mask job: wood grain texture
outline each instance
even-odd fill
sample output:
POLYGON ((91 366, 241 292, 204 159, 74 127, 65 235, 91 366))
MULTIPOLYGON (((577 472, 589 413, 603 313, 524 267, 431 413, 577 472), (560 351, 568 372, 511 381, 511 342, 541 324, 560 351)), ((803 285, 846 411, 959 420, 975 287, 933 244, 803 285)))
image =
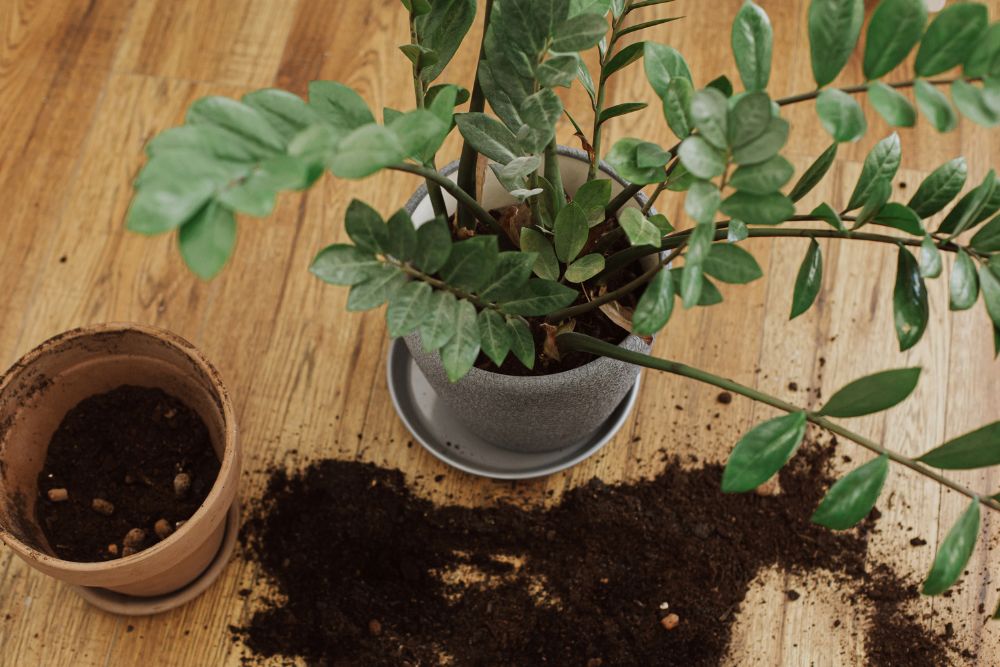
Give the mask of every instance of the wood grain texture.
MULTIPOLYGON (((770 411, 739 399, 720 412, 714 389, 662 374, 647 373, 636 411, 615 441, 586 463, 543 480, 514 484, 480 480, 452 471, 415 446, 394 413, 384 382, 387 338, 382 313, 346 314, 346 291, 325 286, 304 270, 319 247, 345 238, 341 221, 350 198, 359 197, 387 214, 400 207, 419 180, 383 174, 357 183, 328 178, 306 195, 284 196, 268 220, 242 220, 236 257, 217 280, 206 284, 184 269, 173 238, 146 239, 124 233, 123 218, 147 138, 180 121, 187 104, 203 94, 237 95, 274 84, 303 94, 310 79, 339 79, 357 88, 375 110, 410 105, 409 71, 396 47, 406 39, 406 20, 397 1, 335 2, 320 0, 7 0, 0 4, 0 191, 4 214, 0 264, 0 365, 6 366, 43 339, 69 327, 100 321, 135 320, 169 328, 193 341, 219 366, 235 399, 246 456, 244 499, 259 493, 264 469, 330 456, 402 468, 418 492, 438 502, 480 505, 503 499, 539 505, 596 476, 611 481, 650 477, 662 466, 657 450, 719 462, 742 432, 770 411)), ((930 282, 932 319, 924 340, 907 354, 897 351, 890 318, 894 248, 824 241, 825 283, 816 308, 789 323, 792 282, 807 241, 752 241, 767 278, 748 286, 723 286, 724 306, 679 312, 657 343, 656 352, 812 406, 851 378, 888 367, 924 365, 924 379, 913 398, 887 414, 853 420, 852 427, 912 454, 996 418, 1000 378, 983 309, 949 315, 945 282, 930 282)), ((235 557, 221 580, 195 603, 152 619, 117 618, 92 610, 65 587, 34 572, 0 549, 0 665, 238 665, 241 648, 229 640, 228 625, 246 620, 253 602, 235 594, 240 588, 265 586, 254 566, 235 557)), ((779 571, 761 572, 738 616, 727 661, 741 665, 855 664, 863 658, 862 610, 828 591, 822 573, 803 581, 779 571), (792 587, 807 594, 793 604, 783 593, 792 587)), ((895 468, 880 506, 884 516, 871 555, 919 578, 929 567, 935 545, 964 507, 963 499, 895 468), (920 536, 931 544, 913 549, 908 540, 920 536)), ((991 551, 1000 543, 997 516, 985 517, 984 537, 953 597, 920 601, 915 611, 937 609, 936 625, 951 621, 964 643, 980 648, 980 665, 1000 665, 1000 624, 990 624, 977 607, 997 603, 1000 571, 991 551)), ((672 44, 686 55, 701 86, 720 72, 737 77, 728 48, 729 20, 741 1, 721 0, 708 9, 693 0, 644 10, 644 17, 686 13, 686 20, 657 27, 647 37, 672 44)), ((893 186, 904 201, 925 173, 960 153, 969 158, 970 180, 978 180, 1000 153, 999 135, 966 123, 944 137, 926 127, 901 131, 904 165, 893 186)), ((804 1, 766 0, 777 33, 772 93, 779 96, 812 89, 804 1)), ((650 109, 609 126, 606 146, 626 134, 674 143, 638 64, 611 79, 609 101, 648 100, 650 109)), ((799 208, 848 195, 867 149, 891 130, 873 115, 868 133, 857 145, 844 146, 831 177, 799 208)), ((789 156, 801 170, 829 143, 808 103, 785 111, 795 123, 789 156)), ((471 85, 478 27, 442 79, 471 85)), ((956 475, 985 492, 1000 488, 996 470, 956 475)), ((577 88, 564 95, 569 109, 581 120, 589 119, 586 96, 577 88)), ((855 57, 837 83, 861 81, 860 58, 855 57)), ((674 220, 682 219, 680 198, 659 205, 674 220)), ((461 143, 453 134, 441 156, 456 157, 461 143)), ((864 451, 845 444, 842 451, 857 462, 868 459, 864 451)), ((571 128, 564 122, 559 138, 573 144, 571 128)), ((991 16, 1000 16, 1000 0, 990 0, 991 16)))

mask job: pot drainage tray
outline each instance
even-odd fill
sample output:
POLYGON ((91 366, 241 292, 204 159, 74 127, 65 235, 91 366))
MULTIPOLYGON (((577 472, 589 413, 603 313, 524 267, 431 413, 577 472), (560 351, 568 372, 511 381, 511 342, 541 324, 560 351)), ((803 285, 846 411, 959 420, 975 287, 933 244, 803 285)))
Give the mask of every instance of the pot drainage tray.
POLYGON ((559 450, 540 453, 516 452, 499 447, 473 434, 439 398, 417 366, 403 340, 395 339, 390 343, 387 364, 387 377, 390 393, 397 412, 407 428, 416 440, 435 457, 455 468, 471 474, 496 479, 528 479, 547 475, 569 468, 589 457, 610 441, 625 422, 636 400, 639 387, 638 380, 604 424, 588 437, 559 450))

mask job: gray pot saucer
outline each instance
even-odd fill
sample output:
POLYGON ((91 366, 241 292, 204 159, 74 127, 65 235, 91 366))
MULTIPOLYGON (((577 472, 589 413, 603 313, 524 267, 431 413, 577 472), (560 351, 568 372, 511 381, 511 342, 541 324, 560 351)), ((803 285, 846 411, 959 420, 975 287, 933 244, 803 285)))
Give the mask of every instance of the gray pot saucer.
POLYGON ((72 586, 72 590, 93 606, 110 613, 131 616, 142 616, 158 614, 178 607, 198 597, 210 587, 219 577, 227 565, 235 547, 240 527, 240 507, 238 498, 230 508, 226 518, 225 530, 220 547, 215 557, 204 571, 193 581, 179 590, 159 596, 149 597, 132 596, 97 587, 72 586))
POLYGON ((573 466, 594 454, 612 439, 624 424, 635 403, 639 388, 639 379, 603 425, 589 436, 562 449, 540 453, 521 453, 501 448, 475 435, 456 418, 439 398, 417 366, 403 340, 394 338, 389 345, 387 365, 387 380, 390 393, 397 413, 414 438, 435 457, 455 468, 474 475, 501 480, 530 479, 549 475, 573 466))

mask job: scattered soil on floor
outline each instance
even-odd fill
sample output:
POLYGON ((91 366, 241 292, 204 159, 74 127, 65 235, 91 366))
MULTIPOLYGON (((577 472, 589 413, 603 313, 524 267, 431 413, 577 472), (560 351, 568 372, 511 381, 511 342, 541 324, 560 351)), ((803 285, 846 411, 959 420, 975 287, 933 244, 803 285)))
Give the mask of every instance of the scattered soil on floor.
MULTIPOLYGON (((864 624, 870 664, 914 667, 958 663, 969 657, 906 610, 920 593, 885 565, 867 563, 867 540, 876 519, 870 516, 855 531, 836 533, 812 525, 808 518, 831 481, 829 465, 834 444, 808 446, 780 474, 780 495, 727 495, 720 493, 721 466, 685 470, 674 460, 654 480, 611 486, 596 480, 568 492, 555 507, 526 510, 508 505, 487 508, 439 507, 410 493, 400 472, 355 462, 320 460, 296 472, 275 471, 241 534, 247 554, 259 564, 273 591, 254 601, 256 609, 244 627, 231 628, 249 649, 244 662, 301 660, 321 665, 718 665, 725 656, 734 620, 739 616, 749 585, 762 570, 774 566, 793 573, 830 572, 841 589, 846 608, 871 612, 864 624)), ((796 605, 809 604, 810 590, 799 584, 796 605)), ((838 632, 836 625, 815 632, 838 632)))
POLYGON ((180 400, 158 389, 124 385, 111 391, 85 399, 68 412, 50 441, 45 464, 38 478, 39 495, 35 509, 47 540, 61 559, 83 562, 106 561, 126 555, 126 535, 135 530, 128 542, 129 552, 140 551, 158 542, 194 514, 211 489, 220 468, 207 428, 199 416, 180 400))

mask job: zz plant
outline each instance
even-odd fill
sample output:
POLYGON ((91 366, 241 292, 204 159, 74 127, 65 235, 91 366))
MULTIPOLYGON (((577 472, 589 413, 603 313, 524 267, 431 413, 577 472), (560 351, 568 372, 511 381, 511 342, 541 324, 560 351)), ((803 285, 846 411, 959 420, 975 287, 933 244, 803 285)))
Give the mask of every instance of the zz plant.
POLYGON ((850 195, 803 212, 796 205, 832 168, 840 143, 861 141, 868 125, 857 95, 865 95, 890 126, 913 126, 920 115, 940 133, 954 130, 960 115, 987 127, 1000 123, 1000 26, 978 2, 956 2, 930 20, 922 0, 881 0, 873 11, 863 42, 863 84, 831 86, 854 52, 864 26, 864 0, 811 0, 807 21, 816 90, 781 98, 771 97, 772 27, 766 12, 749 0, 736 13, 730 38, 742 89, 723 76, 698 86, 682 55, 666 44, 623 38, 675 19, 642 16, 667 0, 486 0, 484 32, 473 89, 437 81, 475 20, 476 0, 401 0, 410 20, 410 42, 400 47, 412 70, 415 104, 411 110, 383 109, 380 123, 359 94, 339 82, 313 81, 307 101, 286 91, 265 88, 236 100, 210 96, 193 103, 183 124, 151 139, 127 220, 129 230, 151 235, 178 230, 181 255, 194 272, 207 279, 221 269, 234 247, 237 213, 265 217, 279 191, 308 189, 327 170, 339 178, 360 179, 386 168, 423 176, 436 217, 416 228, 404 209, 386 219, 357 199, 346 208, 345 224, 351 243, 334 244, 320 251, 310 270, 327 283, 350 286, 347 310, 367 310, 384 304, 391 336, 419 331, 425 348, 438 351, 451 380, 463 378, 482 353, 499 366, 511 354, 526 367, 570 350, 602 355, 699 380, 773 406, 787 414, 758 424, 735 445, 721 481, 726 492, 746 492, 766 481, 790 459, 811 423, 854 441, 878 455, 833 484, 812 519, 840 531, 868 516, 894 463, 909 468, 970 498, 968 508, 944 539, 922 590, 939 595, 959 579, 978 538, 981 507, 1000 511, 1000 497, 967 488, 938 471, 1000 465, 1000 421, 935 447, 915 460, 885 447, 834 421, 885 410, 903 401, 916 387, 920 368, 889 370, 859 379, 836 392, 820 410, 809 410, 684 364, 643 355, 573 330, 573 320, 631 294, 637 301, 626 324, 637 335, 652 335, 667 325, 677 300, 686 309, 722 301, 712 280, 744 284, 763 275, 742 241, 750 237, 811 238, 793 289, 792 319, 812 306, 822 283, 823 261, 819 238, 888 244, 898 249, 893 300, 895 333, 902 351, 919 342, 930 319, 926 280, 943 279, 942 252, 955 255, 948 278, 951 310, 965 310, 983 300, 1000 350, 1000 182, 994 171, 972 177, 974 186, 959 197, 971 174, 961 156, 936 168, 906 203, 889 201, 902 150, 896 133, 876 142, 850 195), (608 101, 607 81, 640 60, 677 144, 666 147, 638 138, 623 138, 604 152, 602 132, 608 122, 644 109, 643 103, 608 101), (813 105, 832 143, 791 185, 795 168, 781 155, 790 131, 781 110, 799 102, 813 105), (590 157, 588 181, 568 199, 556 159, 556 123, 565 114, 590 157), (479 155, 520 205, 504 225, 476 200, 479 155), (456 125, 464 140, 457 183, 437 172, 437 151, 456 125), (557 91, 582 85, 593 109, 586 128, 564 108, 557 91), (687 221, 677 227, 652 210, 659 197, 683 197, 687 221), (602 156, 630 185, 613 197, 610 180, 599 177, 602 156), (915 50, 915 79, 883 82, 915 50), (644 187, 652 189, 644 208, 621 208, 644 187), (622 271, 649 255, 653 266, 621 280, 622 271), (590 72, 579 53, 596 47, 599 67, 590 72), (444 193, 457 200, 457 215, 448 217, 444 193), (929 218, 948 209, 933 229, 929 218))

